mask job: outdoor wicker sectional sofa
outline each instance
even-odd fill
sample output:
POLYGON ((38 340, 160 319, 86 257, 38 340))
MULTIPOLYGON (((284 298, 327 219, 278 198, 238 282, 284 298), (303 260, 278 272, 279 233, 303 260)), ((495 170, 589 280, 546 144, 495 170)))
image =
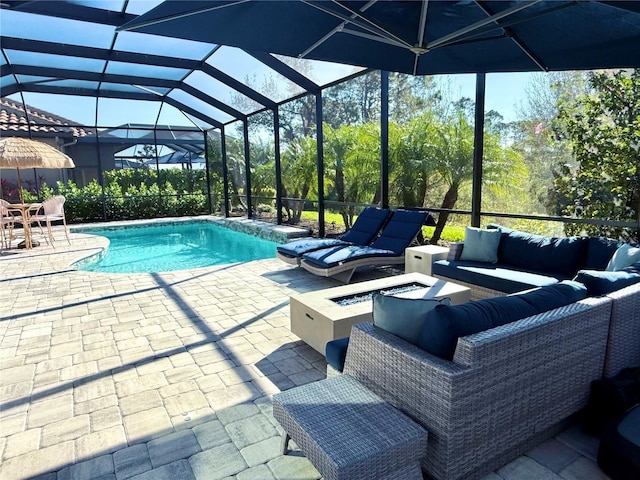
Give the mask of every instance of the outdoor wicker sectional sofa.
POLYGON ((364 323, 352 327, 343 373, 348 374, 424 427, 430 435, 422 469, 438 480, 455 480, 463 478, 478 478, 503 465, 564 428, 567 419, 587 405, 591 380, 599 379, 607 368, 613 372, 638 358, 640 330, 640 289, 640 283, 603 297, 590 297, 562 307, 458 339, 453 360, 440 358, 372 324, 364 323), (631 322, 623 321, 630 314, 631 322), (617 315, 615 326, 611 321, 617 315))
POLYGON ((496 263, 463 260, 464 243, 453 244, 447 259, 433 262, 433 276, 469 287, 472 300, 502 296, 531 288, 555 284, 563 280, 572 278, 586 285, 589 297, 607 295, 613 302, 603 376, 609 377, 618 373, 622 368, 640 365, 640 287, 640 261, 617 272, 605 272, 618 249, 629 247, 623 242, 603 237, 582 237, 556 238, 530 234, 490 223, 489 228, 500 231, 496 263), (625 288, 634 283, 635 287, 625 288))
MULTIPOLYGON (((602 293, 597 272, 605 267, 619 246, 607 239, 589 240, 585 238, 579 268, 594 268, 577 275, 587 284, 587 298, 475 333, 457 338, 450 357, 434 354, 373 324, 359 324, 353 327, 348 344, 343 371, 423 426, 429 434, 426 456, 421 463, 423 470, 437 480, 456 480, 464 478, 478 478, 503 465, 564 428, 568 419, 587 405, 591 381, 606 376, 613 376, 623 368, 640 364, 640 282, 602 293), (591 283, 590 273, 594 270, 596 281, 591 283), (586 251, 591 246, 591 257, 586 251)), ((508 302, 509 293, 482 286, 478 291, 484 299, 499 296, 508 302)), ((556 279, 542 285, 553 285, 561 281, 562 275, 542 275, 556 279)), ((453 277, 443 277, 457 283, 464 283, 453 277)), ((464 308, 464 306, 435 308, 464 308)))
MULTIPOLYGON (((433 276, 457 283, 471 288, 471 300, 501 296, 531 288, 554 284, 562 280, 574 278, 580 270, 604 271, 612 257, 624 242, 602 237, 576 237, 560 238, 538 235, 511 229, 495 224, 490 224, 485 232, 494 231, 499 238, 496 255, 492 260, 465 257, 465 242, 454 243, 451 247, 447 259, 434 262, 432 269, 433 276)), ((467 229, 467 235, 477 229, 467 229)))

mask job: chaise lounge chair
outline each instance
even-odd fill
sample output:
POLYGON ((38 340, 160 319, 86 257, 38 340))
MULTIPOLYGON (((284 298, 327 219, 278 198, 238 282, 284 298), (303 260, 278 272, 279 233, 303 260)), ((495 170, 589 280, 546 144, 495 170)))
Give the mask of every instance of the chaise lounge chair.
POLYGON ((293 241, 283 245, 278 245, 276 254, 278 258, 287 263, 294 265, 299 265, 303 255, 307 253, 326 248, 338 246, 357 245, 366 246, 373 240, 389 217, 391 212, 387 209, 379 209, 372 207, 367 207, 358 215, 352 227, 339 238, 306 238, 293 241))
POLYGON ((316 275, 335 278, 348 284, 354 272, 360 266, 404 264, 404 251, 413 241, 430 214, 425 211, 416 211, 400 210, 395 212, 378 237, 370 246, 354 245, 338 246, 314 251, 303 255, 300 264, 302 268, 316 275))

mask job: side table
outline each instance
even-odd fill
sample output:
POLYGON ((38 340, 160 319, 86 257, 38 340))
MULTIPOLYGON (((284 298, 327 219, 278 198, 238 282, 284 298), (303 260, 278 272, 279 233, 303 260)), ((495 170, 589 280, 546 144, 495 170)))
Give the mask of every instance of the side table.
POLYGON ((446 259, 449 251, 449 249, 445 247, 434 245, 422 245, 414 247, 409 247, 405 249, 405 273, 417 272, 422 274, 431 275, 433 262, 439 260, 446 259))
POLYGON ((283 437, 283 454, 287 452, 289 438, 293 439, 308 459, 322 475, 324 480, 355 480, 360 479, 377 480, 423 480, 419 460, 426 455, 427 431, 348 375, 340 375, 335 377, 294 388, 273 396, 273 415, 286 431, 283 437))

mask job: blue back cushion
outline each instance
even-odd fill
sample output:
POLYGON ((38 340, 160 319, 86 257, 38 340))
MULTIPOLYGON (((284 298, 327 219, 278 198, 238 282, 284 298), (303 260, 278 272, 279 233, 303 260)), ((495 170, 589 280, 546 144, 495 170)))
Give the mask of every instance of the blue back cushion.
POLYGON ((573 277, 583 264, 587 249, 588 241, 587 237, 576 237, 560 238, 537 235, 499 227, 502 234, 498 250, 498 262, 528 270, 559 273, 568 277, 573 277))
POLYGON ((366 207, 357 217, 351 229, 344 233, 341 238, 343 241, 353 243, 359 245, 366 245, 370 243, 380 229, 390 213, 388 209, 379 209, 372 207, 366 207))
POLYGON ((623 243, 623 242, 609 238, 601 237, 590 237, 588 240, 588 244, 584 263, 583 264, 582 269, 587 270, 604 270, 615 252, 623 243))
POLYGON ((523 299, 536 309, 536 313, 540 313, 551 310, 574 303, 587 297, 588 293, 587 289, 583 284, 576 281, 566 280, 551 286, 537 289, 515 295, 523 299))
POLYGON ((612 292, 640 282, 640 262, 622 270, 613 272, 594 270, 580 270, 574 280, 585 285, 590 296, 594 296, 605 295, 612 292))
POLYGON ((433 354, 445 359, 452 360, 457 344, 458 338, 476 333, 534 315, 578 301, 586 297, 587 289, 579 283, 570 281, 564 281, 558 284, 539 288, 531 291, 516 295, 492 298, 455 306, 438 306, 428 314, 418 341, 418 346, 433 354))
POLYGON ((538 312, 531 305, 521 298, 507 296, 487 299, 456 306, 438 306, 428 314, 418 341, 418 346, 435 355, 445 359, 451 360, 454 355, 458 338, 485 330, 536 314, 538 312))

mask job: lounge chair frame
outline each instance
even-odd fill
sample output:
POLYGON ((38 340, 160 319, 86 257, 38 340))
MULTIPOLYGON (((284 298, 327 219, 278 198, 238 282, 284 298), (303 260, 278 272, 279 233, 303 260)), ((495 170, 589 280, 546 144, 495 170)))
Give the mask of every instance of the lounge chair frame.
POLYGON ((344 264, 327 268, 317 267, 303 260, 299 265, 304 269, 316 275, 333 278, 344 283, 350 283, 351 279, 357 268, 365 266, 390 265, 404 264, 405 255, 391 257, 387 256, 375 257, 369 257, 348 262, 344 264))

